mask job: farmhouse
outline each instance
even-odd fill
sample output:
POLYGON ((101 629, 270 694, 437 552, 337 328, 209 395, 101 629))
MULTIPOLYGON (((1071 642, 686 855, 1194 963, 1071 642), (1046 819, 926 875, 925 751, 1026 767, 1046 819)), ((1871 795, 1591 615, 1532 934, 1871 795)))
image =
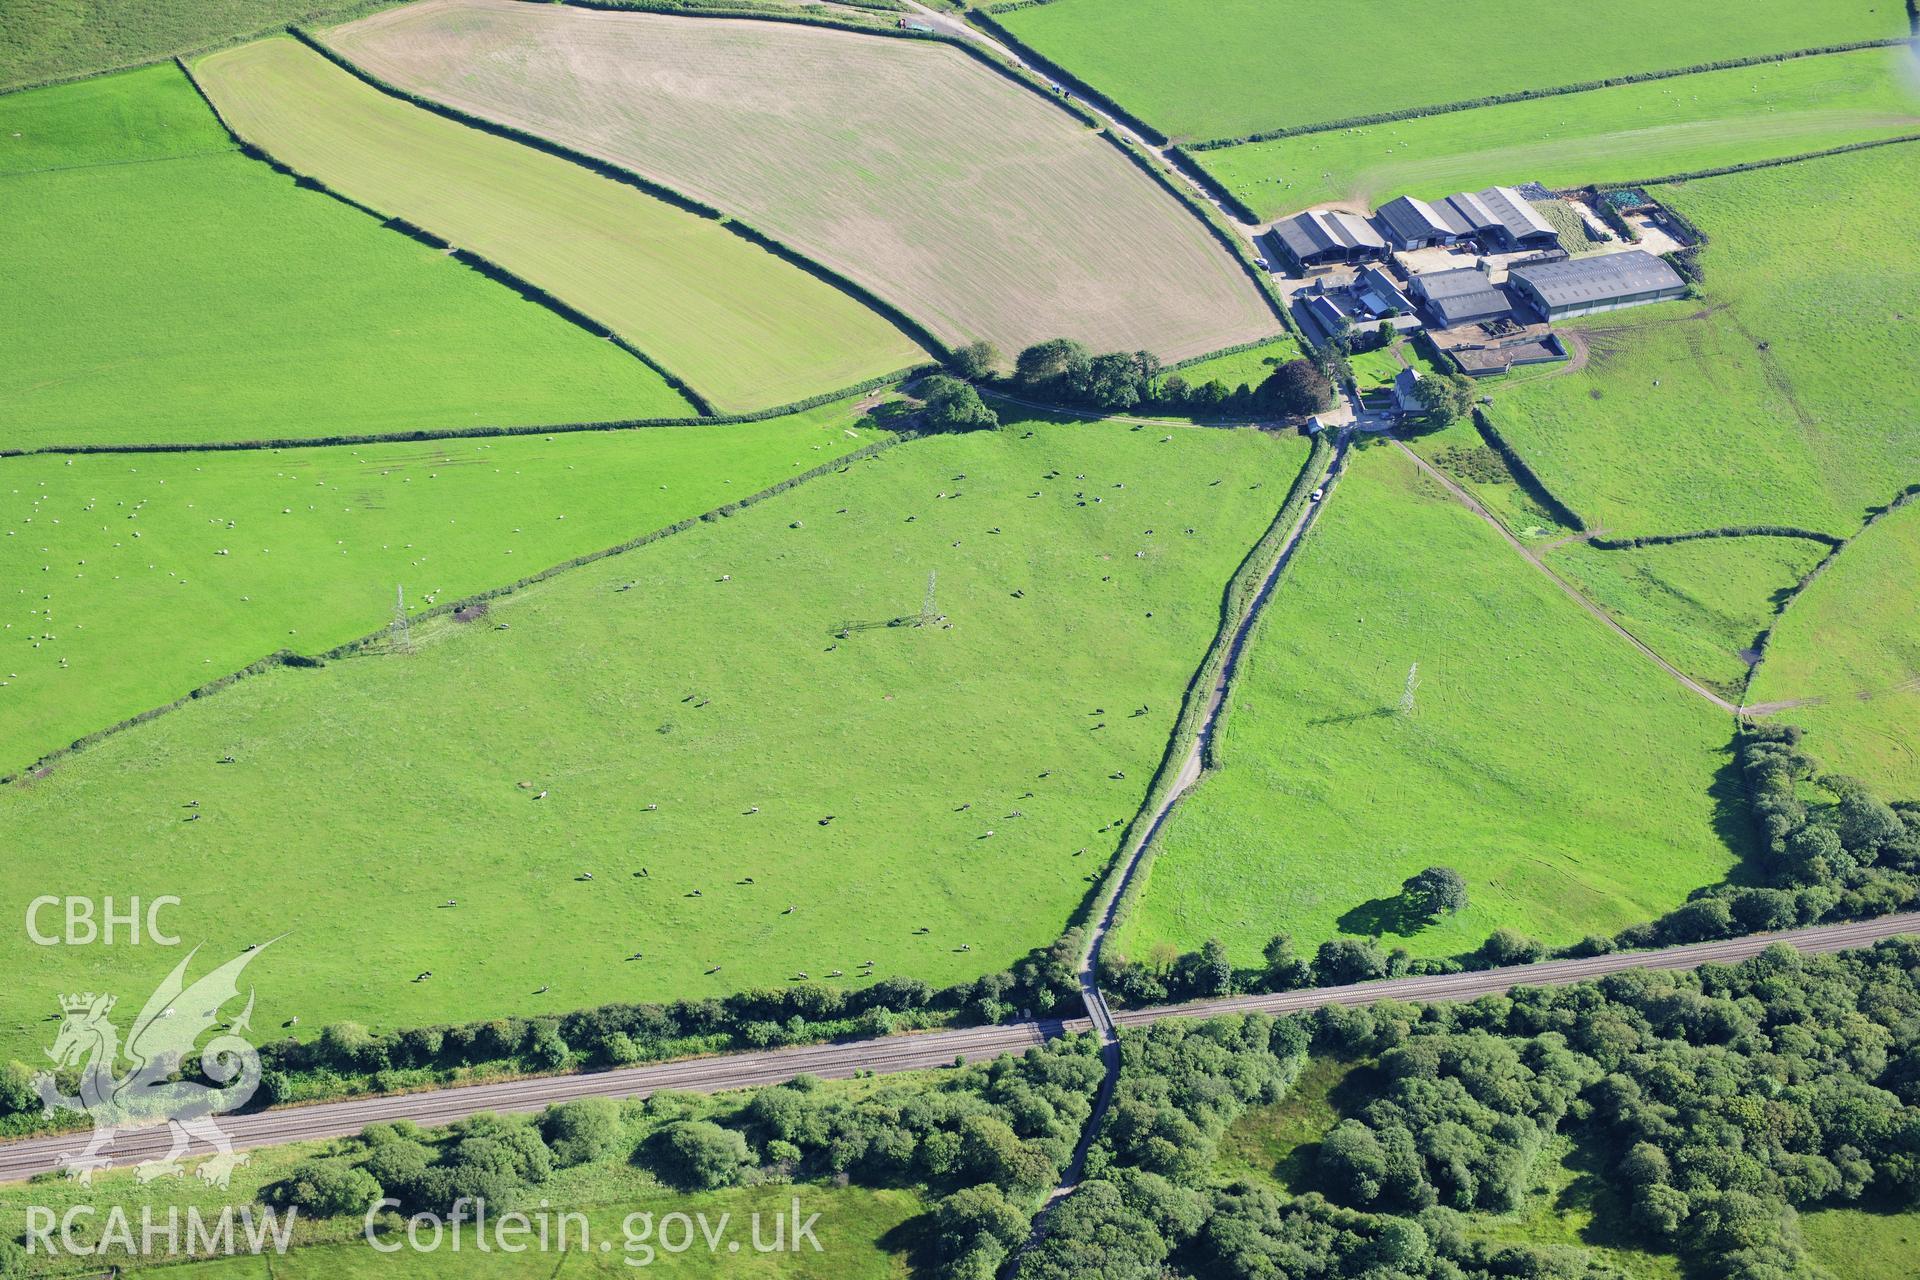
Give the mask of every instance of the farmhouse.
POLYGON ((1395 377, 1392 388, 1393 407, 1399 413, 1410 414, 1423 412, 1427 407, 1422 388, 1422 376, 1418 369, 1409 366, 1401 370, 1395 377))
POLYGON ((1460 268, 1414 276, 1410 286, 1425 304, 1433 323, 1441 329, 1507 317, 1513 311, 1509 298, 1491 283, 1485 273, 1475 268, 1460 268))
POLYGON ((1300 270, 1309 271, 1342 263, 1380 260, 1386 256, 1387 248, 1384 240, 1367 220, 1355 214, 1338 211, 1309 211, 1274 224, 1271 235, 1274 241, 1300 270))
POLYGON ((1509 274, 1511 284, 1542 318, 1551 321, 1683 297, 1688 285, 1668 263, 1640 249, 1562 261, 1514 265, 1509 274))
POLYGON ((1403 196, 1380 208, 1377 220, 1398 249, 1414 249, 1478 239, 1488 249, 1507 252, 1557 245, 1558 235, 1529 201, 1512 187, 1495 186, 1476 193, 1459 193, 1431 203, 1403 196))

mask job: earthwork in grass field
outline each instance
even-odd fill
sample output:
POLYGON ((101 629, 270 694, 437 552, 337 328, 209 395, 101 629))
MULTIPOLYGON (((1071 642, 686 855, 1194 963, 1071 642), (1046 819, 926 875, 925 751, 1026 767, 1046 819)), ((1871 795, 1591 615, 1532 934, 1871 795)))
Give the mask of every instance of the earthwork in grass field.
MULTIPOLYGON (((255 676, 60 761, 48 776, 0 789, 0 848, 58 848, 76 884, 111 876, 124 893, 180 895, 177 929, 219 955, 292 929, 256 966, 260 1026, 299 1016, 302 1034, 344 1018, 389 1028, 779 985, 796 974, 912 974, 938 984, 987 973, 1056 938, 1110 858, 1164 751, 1182 694, 1217 628, 1223 588, 1296 479, 1306 443, 1265 433, 1027 422, 996 431, 910 441, 724 518, 496 600, 480 624, 443 619, 412 628, 413 653, 379 653, 255 676), (919 614, 931 576, 945 626, 886 625, 919 614)), ((33 947, 22 936, 0 944, 0 962, 21 978, 0 994, 0 1059, 27 1054, 41 1010, 24 993, 100 987, 98 949, 33 947)), ((0 896, 26 901, 45 888, 41 866, 0 860, 0 896)), ((130 987, 149 976, 118 956, 115 979, 130 987)))
POLYGON ((723 412, 763 409, 846 387, 926 361, 929 355, 886 320, 851 296, 712 221, 561 158, 433 113, 377 90, 291 38, 282 37, 216 53, 198 62, 196 73, 234 131, 279 161, 360 203, 420 227, 552 294, 631 343, 723 412))
POLYGON ((1868 526, 1789 606, 1775 630, 1753 683, 1754 704, 1785 704, 1775 718, 1807 729, 1806 748, 1829 771, 1860 777, 1885 796, 1920 796, 1920 572, 1920 501, 1910 501, 1868 526))
POLYGON ((392 620, 398 587, 414 612, 508 582, 738 500, 875 439, 840 404, 765 423, 264 451, 27 457, 0 461, 0 632, 0 775, 24 767, 44 753, 177 697, 281 649, 311 656, 375 630, 392 620))
POLYGON ((1710 238, 1698 261, 1706 277, 1699 298, 1587 318, 1566 326, 1591 355, 1584 367, 1508 385, 1485 383, 1498 429, 1553 492, 1591 523, 1619 537, 1760 524, 1790 525, 1844 537, 1857 530, 1868 511, 1920 477, 1920 433, 1915 432, 1915 387, 1920 385, 1920 242, 1903 219, 1891 215, 1920 185, 1920 143, 1905 143, 1757 171, 1654 188, 1652 193, 1692 219, 1710 238))
POLYGON ((1175 139, 1243 138, 1249 134, 1734 59, 1909 35, 1905 8, 1885 0, 1715 0, 1685 5, 1629 0, 1602 6, 1537 6, 1522 0, 1453 0, 1441 9, 1423 0, 1298 0, 1282 5, 1266 0, 1057 0, 1000 14, 997 20, 1035 49, 1175 139))
POLYGON ((1750 827, 1727 761, 1733 725, 1574 604, 1396 450, 1383 446, 1360 451, 1266 609, 1228 707, 1217 746, 1219 764, 1173 812, 1145 887, 1116 941, 1125 954, 1143 960, 1161 943, 1187 950, 1217 936, 1238 964, 1253 965, 1270 936, 1287 931, 1304 951, 1333 936, 1373 933, 1420 956, 1468 951, 1504 925, 1557 945, 1649 918, 1726 875, 1750 827), (1469 907, 1434 922, 1412 919, 1395 904, 1403 879, 1433 864, 1453 867, 1467 879, 1469 907), (1400 708, 1417 663, 1412 713, 1400 708))
POLYGON ((1628 182, 1822 150, 1865 140, 1920 133, 1920 66, 1907 48, 1879 48, 1757 65, 1196 152, 1193 158, 1263 219, 1335 200, 1373 208, 1404 193, 1430 199, 1463 190, 1534 181, 1555 189, 1599 182, 1628 182))
POLYGON ((12 286, 0 315, 0 449, 95 443, 201 442, 653 416, 692 416, 694 408, 640 361, 439 252, 382 227, 378 221, 240 154, 181 72, 171 65, 0 98, 0 273, 12 286))
POLYGON ((861 285, 954 346, 987 338, 1008 354, 1036 340, 1065 335, 1099 350, 1146 349, 1171 362, 1275 331, 1275 316, 1240 266, 1192 211, 1076 118, 951 45, 791 24, 609 12, 504 0, 429 0, 324 34, 324 42, 374 75, 437 101, 545 136, 644 175, 741 220, 861 285))

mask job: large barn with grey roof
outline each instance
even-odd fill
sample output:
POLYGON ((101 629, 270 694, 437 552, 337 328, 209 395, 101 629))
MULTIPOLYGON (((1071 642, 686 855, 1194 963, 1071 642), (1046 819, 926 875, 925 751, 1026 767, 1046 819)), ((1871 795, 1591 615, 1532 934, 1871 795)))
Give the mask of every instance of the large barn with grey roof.
POLYGON ((1282 220, 1273 226, 1271 236, 1288 257, 1303 271, 1345 263, 1377 260, 1386 257, 1387 249, 1384 239, 1364 217, 1341 211, 1310 211, 1282 220))
POLYGON ((1552 321, 1682 297, 1688 289, 1685 280, 1664 260, 1639 249, 1554 262, 1519 264, 1510 269, 1509 284, 1545 319, 1552 321))
POLYGON ((1529 201, 1513 188, 1497 186, 1474 193, 1459 193, 1433 203, 1403 195, 1378 209, 1376 220, 1397 249, 1415 249, 1479 239, 1486 248, 1509 251, 1554 247, 1558 242, 1558 234, 1529 201))

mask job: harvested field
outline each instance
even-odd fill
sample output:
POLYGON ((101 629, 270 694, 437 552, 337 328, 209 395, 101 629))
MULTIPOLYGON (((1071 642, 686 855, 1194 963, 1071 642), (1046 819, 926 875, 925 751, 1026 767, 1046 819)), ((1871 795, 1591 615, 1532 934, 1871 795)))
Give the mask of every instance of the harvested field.
POLYGON ((951 344, 987 338, 1009 352, 1037 340, 1066 335, 1099 350, 1146 349, 1172 361, 1272 333, 1276 320, 1255 286, 1191 211, 1076 119, 949 45, 778 23, 706 20, 491 0, 430 0, 338 29, 325 37, 330 46, 386 81, 484 117, 518 126, 633 170, 737 217, 872 291, 951 344))
POLYGON ((376 90, 290 38, 276 38, 210 55, 196 72, 236 132, 283 163, 370 207, 418 226, 542 288, 624 338, 724 411, 758 410, 841 388, 926 360, 926 353, 890 323, 844 292, 705 218, 560 158, 434 114, 376 90))

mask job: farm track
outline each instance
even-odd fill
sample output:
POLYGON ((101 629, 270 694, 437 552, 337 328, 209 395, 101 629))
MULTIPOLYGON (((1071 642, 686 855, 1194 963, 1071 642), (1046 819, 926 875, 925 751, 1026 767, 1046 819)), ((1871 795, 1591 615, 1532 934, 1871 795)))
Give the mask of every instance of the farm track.
MULTIPOLYGON (((238 1149, 348 1136, 372 1123, 402 1119, 438 1126, 482 1111, 529 1112, 578 1097, 642 1097, 661 1088, 715 1092, 783 1082, 802 1072, 836 1080, 867 1071, 882 1073, 938 1068, 963 1055, 971 1060, 1022 1051, 1054 1037, 1091 1030, 1088 1019, 1037 1021, 697 1059, 590 1074, 530 1078, 260 1112, 221 1121, 238 1149)), ((1266 995, 1244 996, 1112 1014, 1115 1026, 1136 1027, 1164 1019, 1254 1013, 1279 1015, 1329 1006, 1361 1005, 1384 1000, 1466 1001, 1519 986, 1561 985, 1631 970, 1686 970, 1710 963, 1735 964, 1781 942, 1809 955, 1856 948, 1920 930, 1920 912, 1664 949, 1431 977, 1419 977, 1266 995)), ((60 1169, 60 1157, 83 1148, 87 1134, 76 1132, 0 1143, 0 1181, 16 1181, 60 1169)), ((169 1145, 164 1128, 129 1129, 108 1149, 118 1164, 156 1156, 169 1145)))

